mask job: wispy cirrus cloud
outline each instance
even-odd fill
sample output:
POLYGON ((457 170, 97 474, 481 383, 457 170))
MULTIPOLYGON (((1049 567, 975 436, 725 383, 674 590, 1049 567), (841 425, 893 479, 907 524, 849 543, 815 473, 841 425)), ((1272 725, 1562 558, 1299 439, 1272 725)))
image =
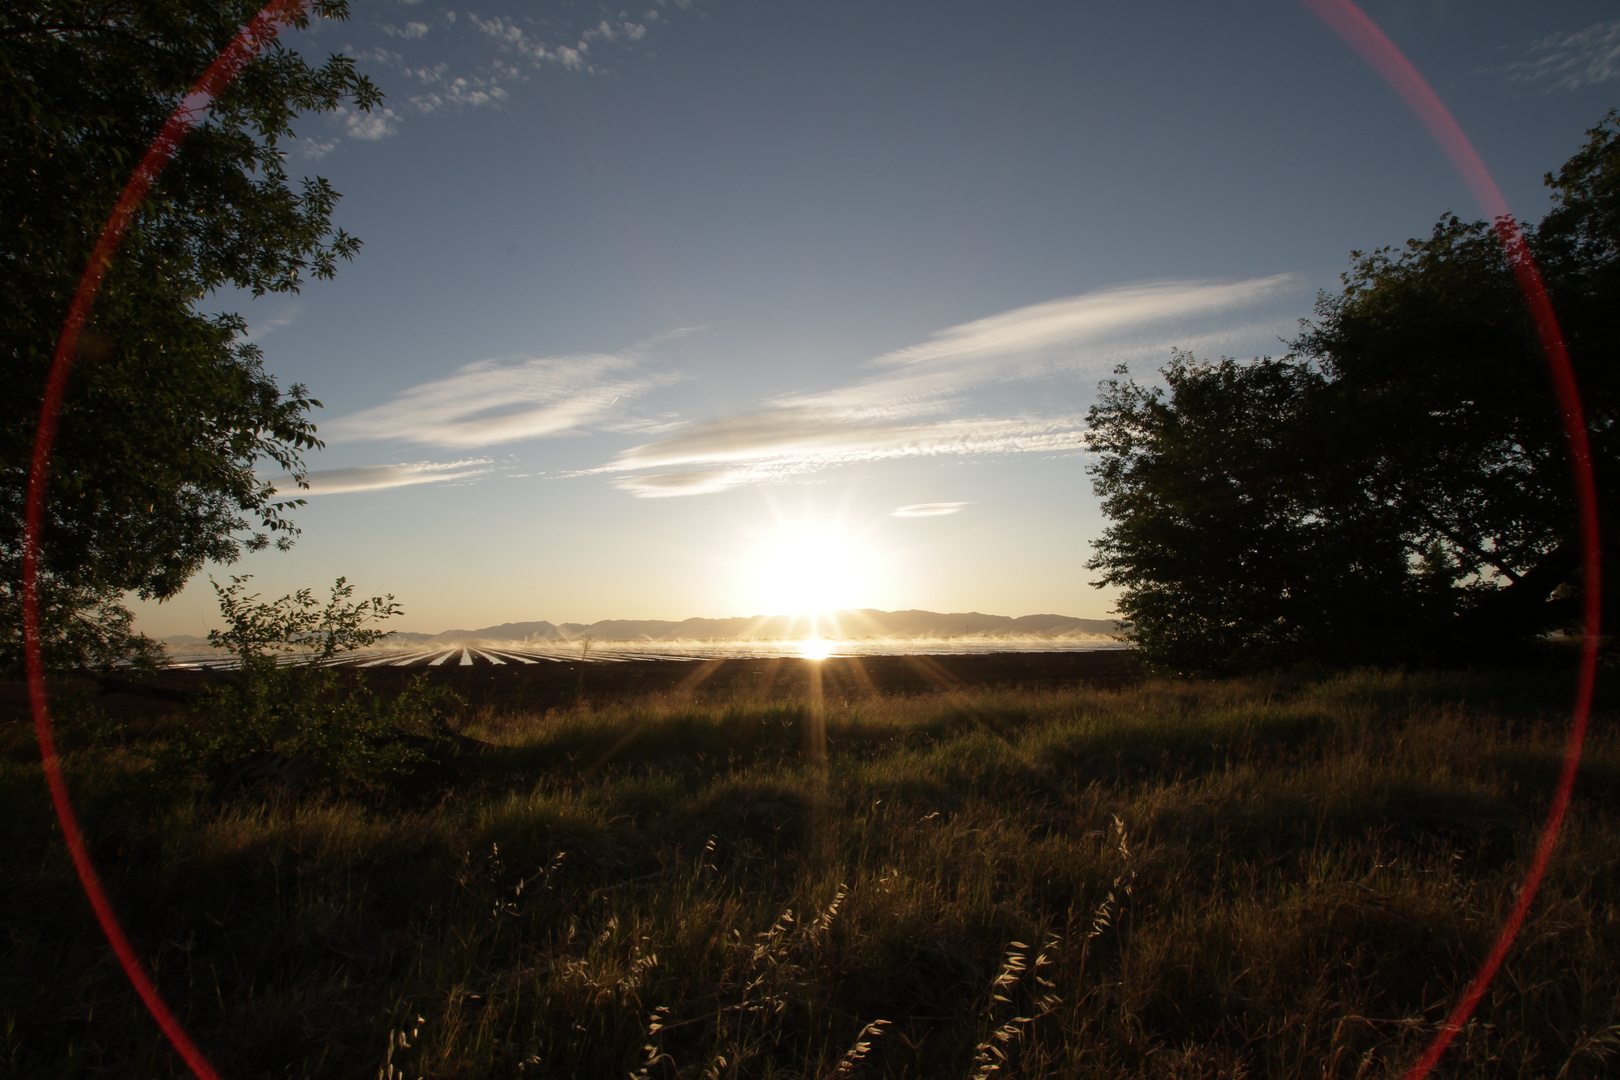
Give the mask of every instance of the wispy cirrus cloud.
POLYGON ((442 62, 429 66, 407 69, 405 73, 423 85, 424 89, 408 98, 410 106, 416 113, 429 114, 448 109, 473 108, 506 101, 510 94, 495 78, 453 74, 447 63, 442 62))
POLYGON ((422 38, 426 36, 430 28, 427 23, 413 20, 405 23, 402 27, 391 24, 384 24, 381 29, 386 36, 410 39, 422 38))
POLYGON ((795 417, 764 413, 693 424, 672 438, 627 451, 612 464, 596 471, 620 473, 663 466, 726 465, 697 471, 646 473, 618 476, 614 485, 641 498, 713 493, 735 487, 772 483, 843 464, 914 457, 966 456, 1074 450, 1080 446, 1084 428, 1082 416, 986 418, 972 417, 913 423, 840 423, 836 417, 806 412, 795 417))
POLYGON ((675 473, 651 474, 623 477, 615 481, 615 486, 640 498, 662 498, 714 493, 759 480, 748 477, 745 470, 706 470, 675 473))
POLYGON ((1514 81, 1530 83, 1545 83, 1548 90, 1576 90, 1584 86, 1620 78, 1620 19, 1597 23, 1573 33, 1551 35, 1530 45, 1527 59, 1508 65, 1507 72, 1514 81))
POLYGON ((602 11, 572 12, 566 9, 487 17, 446 8, 437 12, 413 11, 402 21, 380 17, 344 26, 346 32, 370 37, 370 44, 348 49, 365 68, 386 70, 395 89, 390 95, 390 104, 367 113, 342 108, 325 118, 326 132, 297 139, 295 152, 308 159, 319 160, 347 139, 374 141, 393 136, 408 117, 508 103, 515 87, 549 68, 589 75, 611 71, 619 60, 632 53, 678 12, 696 7, 694 0, 656 0, 636 16, 622 11, 605 18, 602 11))
POLYGON ((925 341, 881 355, 867 364, 878 373, 833 391, 785 396, 770 403, 781 409, 819 409, 853 415, 900 417, 920 415, 948 408, 959 395, 984 386, 1058 374, 1083 375, 1106 370, 1123 357, 1164 350, 1167 333, 1186 343, 1209 336, 1208 327, 1195 324, 1270 300, 1289 288, 1293 276, 1284 274, 1236 282, 1162 281, 1118 287, 1026 306, 937 331, 925 341))
POLYGON ((626 451, 608 468, 618 471, 696 464, 767 465, 774 476, 858 461, 906 457, 1062 450, 1075 447, 1085 418, 1078 415, 956 418, 914 423, 862 422, 812 410, 780 410, 692 424, 673 437, 626 451))
POLYGON ((492 459, 479 458, 449 462, 423 462, 354 467, 312 471, 306 475, 307 488, 301 490, 291 475, 277 476, 270 481, 280 494, 291 496, 312 496, 376 490, 424 484, 449 482, 474 477, 491 471, 492 459))
POLYGON ((452 448, 475 448, 528 439, 565 435, 606 420, 618 402, 674 380, 674 375, 647 373, 641 368, 643 345, 620 353, 569 355, 481 361, 466 365, 448 377, 409 387, 386 403, 343 416, 321 427, 328 441, 398 440, 452 448))
POLYGON ((248 314, 256 316, 249 321, 246 330, 241 336, 242 341, 256 343, 276 331, 295 323, 302 314, 303 304, 301 298, 278 297, 271 300, 260 300, 248 314))
POLYGON ((516 19, 471 17, 472 24, 510 54, 524 58, 537 65, 554 64, 566 68, 595 72, 600 70, 599 63, 592 55, 592 47, 640 42, 660 19, 659 10, 650 8, 640 19, 631 19, 622 14, 615 20, 601 19, 595 24, 561 38, 538 33, 532 25, 527 29, 516 19))
POLYGON ((944 516, 958 513, 970 504, 966 502, 937 502, 931 503, 912 504, 900 507, 891 512, 891 516, 909 518, 944 516))
POLYGON ((1220 312, 1251 305, 1276 294, 1292 280, 1289 274, 1229 283, 1194 281, 1160 281, 1118 287, 1022 307, 938 331, 925 342, 890 352, 872 361, 877 366, 978 365, 1027 354, 1031 351, 1088 340, 1105 339, 1175 319, 1220 312))
POLYGON ((875 373, 835 390, 778 396, 752 411, 685 425, 662 439, 630 448, 597 472, 618 474, 615 486, 644 498, 708 493, 781 479, 851 462, 940 455, 969 456, 1073 450, 1083 445, 1084 415, 1070 412, 1047 414, 1025 411, 1009 416, 961 415, 975 395, 993 386, 1058 375, 1094 377, 1122 359, 1162 355, 1171 344, 1204 348, 1234 334, 1233 327, 1211 328, 1208 321, 1270 300, 1288 289, 1292 278, 1280 275, 1232 283, 1170 281, 1116 288, 1028 306, 940 330, 922 342, 881 355, 867 364, 875 373))

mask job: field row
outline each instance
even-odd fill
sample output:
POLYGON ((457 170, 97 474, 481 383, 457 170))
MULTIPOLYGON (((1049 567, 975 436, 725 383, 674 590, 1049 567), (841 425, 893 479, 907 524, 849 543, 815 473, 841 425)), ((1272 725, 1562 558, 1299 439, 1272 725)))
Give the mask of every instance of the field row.
POLYGON ((367 668, 374 667, 504 666, 509 664, 528 665, 548 663, 618 663, 634 660, 692 660, 690 656, 610 650, 594 652, 574 649, 567 653, 454 646, 446 651, 442 648, 403 654, 398 652, 350 654, 334 662, 338 665, 367 668))
MULTIPOLYGON (((412 668, 522 666, 554 663, 561 664, 589 663, 594 664, 611 664, 637 660, 664 660, 693 661, 699 657, 675 653, 634 652, 617 650, 553 652, 524 649, 500 649, 457 645, 412 651, 388 650, 364 650, 345 654, 326 662, 326 666, 353 668, 401 667, 412 668)), ((234 658, 217 654, 203 656, 180 656, 175 658, 174 667, 231 670, 239 665, 234 658)), ((289 654, 280 658, 282 664, 302 663, 304 656, 289 654)))
MULTIPOLYGON (((483 667, 561 663, 607 664, 649 660, 697 661, 724 660, 824 659, 829 657, 968 656, 999 656, 1015 654, 1062 654, 1128 651, 1126 643, 1071 638, 1011 638, 1007 639, 920 639, 733 641, 612 642, 594 643, 565 642, 505 647, 491 645, 441 644, 410 649, 393 646, 346 653, 328 663, 343 667, 483 667)), ((174 667, 228 669, 236 666, 235 659, 215 649, 170 649, 170 661, 174 667)), ((307 656, 294 653, 282 657, 282 663, 299 663, 307 656)))

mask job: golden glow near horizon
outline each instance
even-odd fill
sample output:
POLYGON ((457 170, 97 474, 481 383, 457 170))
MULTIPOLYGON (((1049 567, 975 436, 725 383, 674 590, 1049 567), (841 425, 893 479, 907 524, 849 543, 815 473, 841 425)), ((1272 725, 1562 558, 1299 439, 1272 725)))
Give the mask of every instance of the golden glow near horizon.
POLYGON ((832 642, 824 639, 816 638, 801 641, 798 646, 800 656, 806 659, 818 661, 826 659, 832 653, 832 642))
POLYGON ((870 606, 876 558, 868 546, 850 532, 823 521, 783 521, 757 538, 744 566, 745 586, 755 613, 812 616, 812 639, 819 638, 821 630, 813 616, 842 609, 870 606))

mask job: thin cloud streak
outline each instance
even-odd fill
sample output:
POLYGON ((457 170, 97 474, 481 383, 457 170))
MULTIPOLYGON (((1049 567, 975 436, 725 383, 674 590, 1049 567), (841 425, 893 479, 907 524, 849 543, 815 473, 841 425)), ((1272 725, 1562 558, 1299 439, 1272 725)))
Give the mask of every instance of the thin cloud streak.
POLYGON ((723 420, 696 426, 675 439, 631 452, 598 472, 620 472, 651 467, 694 464, 731 464, 729 468, 622 476, 614 481, 616 487, 642 498, 714 493, 741 486, 768 484, 828 468, 859 462, 935 456, 989 456, 998 454, 1073 451, 1083 446, 1084 420, 1079 416, 950 419, 925 423, 849 425, 829 428, 827 422, 800 417, 788 422, 791 433, 772 427, 773 416, 761 414, 733 421, 723 420))
POLYGON ((1233 283, 1159 282, 1116 288, 1024 307, 941 330, 922 343, 881 355, 867 364, 880 372, 834 391, 778 396, 754 411, 685 425, 663 439, 630 448, 596 472, 621 473, 698 468, 619 478, 615 485, 641 498, 711 493, 746 484, 763 483, 847 463, 905 457, 947 455, 965 456, 1074 450, 1083 444, 1084 418, 1078 415, 952 416, 972 389, 1043 377, 1100 375, 1119 361, 1164 353, 1173 338, 1181 344, 1204 344, 1231 334, 1189 333, 1192 321, 1263 303, 1287 289, 1293 280, 1288 274, 1233 283))
POLYGON ((1122 360, 1163 354, 1169 339, 1188 347, 1212 345, 1232 335, 1195 332, 1194 321, 1271 300, 1292 286, 1293 276, 1284 274, 1229 284, 1201 282, 1160 282, 1110 289, 1021 308, 939 331, 927 341, 885 354, 867 363, 879 373, 835 390, 781 396, 765 403, 773 408, 824 410, 845 417, 894 421, 949 412, 962 396, 981 387, 1052 376, 1095 377, 1122 360))
POLYGON ((621 399, 631 399, 673 379, 640 372, 640 348, 618 353, 524 358, 516 361, 486 360, 466 365, 448 377, 408 388, 389 402, 344 416, 324 426, 323 435, 333 442, 392 439, 453 448, 472 448, 575 432, 606 418, 621 399))
POLYGON ((1036 304, 965 323, 934 333, 927 342, 890 352, 872 362, 881 366, 977 362, 1027 353, 1034 350, 1110 337, 1162 321, 1224 311, 1253 304, 1276 294, 1293 280, 1289 274, 1232 283, 1165 281, 1119 287, 1036 304))
POLYGON ((714 493, 752 482, 745 470, 712 470, 708 471, 662 474, 649 474, 620 478, 615 481, 615 486, 640 498, 661 498, 714 493))
POLYGON ((312 471, 306 477, 307 489, 300 489, 292 475, 276 476, 270 481, 280 495, 309 496, 329 495, 461 480, 491 472, 492 459, 482 458, 443 463, 424 462, 354 467, 312 471))
POLYGON ((267 315, 249 323, 246 332, 241 335, 241 340, 251 343, 256 343, 277 330, 284 328, 296 322, 302 313, 302 302, 298 300, 279 304, 274 314, 267 315))
POLYGON ((1083 416, 990 418, 974 417, 915 423, 838 423, 835 416, 812 410, 785 410, 722 419, 693 425, 674 437, 627 451, 607 470, 624 471, 692 464, 720 464, 784 460, 827 465, 901 457, 986 454, 1071 449, 1078 445, 1078 434, 1084 430, 1083 416))
POLYGON ((1548 90, 1576 90, 1584 86, 1620 78, 1620 19, 1595 24, 1577 32, 1552 35, 1532 44, 1528 51, 1539 56, 1509 65, 1507 70, 1511 79, 1518 82, 1548 82, 1548 90))
POLYGON ((900 507, 891 512, 891 516, 906 518, 919 518, 951 515, 959 512, 970 504, 966 502, 937 502, 931 503, 912 504, 900 507))

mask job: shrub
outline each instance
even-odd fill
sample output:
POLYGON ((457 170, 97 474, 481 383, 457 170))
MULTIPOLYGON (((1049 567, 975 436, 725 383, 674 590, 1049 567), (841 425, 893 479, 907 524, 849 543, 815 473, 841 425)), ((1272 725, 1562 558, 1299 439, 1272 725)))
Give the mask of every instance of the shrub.
POLYGON ((215 776, 253 754, 272 754, 309 763, 323 780, 349 787, 372 787, 419 764, 445 729, 442 711, 461 701, 449 688, 428 686, 423 675, 392 698, 374 694, 358 681, 341 676, 330 664, 341 653, 374 644, 390 633, 369 625, 402 614, 392 595, 353 600, 354 586, 338 577, 324 603, 306 589, 269 602, 245 591, 249 576, 233 576, 228 586, 213 582, 227 626, 209 633, 210 644, 230 651, 238 661, 233 679, 203 695, 190 722, 173 742, 159 773, 182 782, 215 776))

